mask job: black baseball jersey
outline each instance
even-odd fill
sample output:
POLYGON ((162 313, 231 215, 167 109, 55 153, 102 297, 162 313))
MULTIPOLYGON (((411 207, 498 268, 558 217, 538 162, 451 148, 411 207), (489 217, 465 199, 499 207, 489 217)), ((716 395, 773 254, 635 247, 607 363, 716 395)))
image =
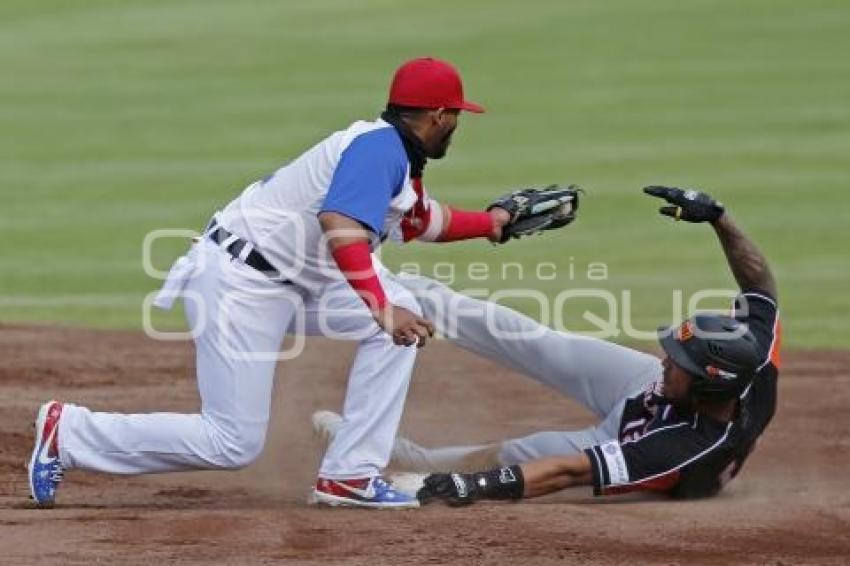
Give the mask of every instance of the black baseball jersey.
POLYGON ((664 492, 676 497, 704 497, 717 493, 725 483, 737 474, 775 412, 781 330, 775 299, 763 291, 745 290, 736 298, 733 316, 748 325, 756 339, 764 359, 751 384, 743 393, 734 418, 727 424, 695 412, 681 412, 662 396, 660 381, 651 385, 642 393, 626 400, 619 431, 619 438, 590 448, 585 451, 591 462, 595 495, 623 493, 638 490, 650 490, 664 492))

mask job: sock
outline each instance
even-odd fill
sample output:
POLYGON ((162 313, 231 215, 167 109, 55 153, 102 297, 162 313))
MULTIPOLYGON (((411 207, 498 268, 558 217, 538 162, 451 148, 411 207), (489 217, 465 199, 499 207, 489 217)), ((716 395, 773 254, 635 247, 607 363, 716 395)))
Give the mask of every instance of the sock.
POLYGON ((397 437, 393 449, 391 465, 396 465, 407 471, 422 472, 470 472, 476 470, 485 469, 498 464, 498 447, 490 445, 456 446, 433 448, 426 448, 402 437, 397 437))

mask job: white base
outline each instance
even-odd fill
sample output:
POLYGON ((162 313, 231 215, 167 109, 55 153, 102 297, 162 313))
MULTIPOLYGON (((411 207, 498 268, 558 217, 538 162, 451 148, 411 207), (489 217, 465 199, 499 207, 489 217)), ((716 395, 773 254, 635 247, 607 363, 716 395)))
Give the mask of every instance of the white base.
POLYGON ((389 478, 394 489, 408 496, 415 497, 417 492, 423 487, 424 479, 429 475, 424 473, 403 472, 394 474, 389 478))

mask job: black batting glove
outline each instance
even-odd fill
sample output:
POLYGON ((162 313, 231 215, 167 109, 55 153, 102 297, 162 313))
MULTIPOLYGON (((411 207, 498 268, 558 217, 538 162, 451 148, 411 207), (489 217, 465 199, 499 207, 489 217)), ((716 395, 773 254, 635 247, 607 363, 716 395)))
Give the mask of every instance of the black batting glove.
POLYGON ((724 205, 705 193, 693 190, 685 190, 673 187, 657 186, 649 186, 642 189, 646 194, 666 200, 671 206, 663 206, 658 209, 660 213, 671 217, 677 220, 682 220, 694 223, 709 222, 716 222, 725 212, 724 205))
POLYGON ((518 500, 524 496, 524 474, 520 465, 512 465, 480 472, 467 474, 457 473, 443 473, 431 474, 423 480, 423 486, 417 493, 417 497, 422 504, 438 499, 446 501, 450 505, 466 505, 480 499, 505 500, 518 500))
POLYGON ((435 473, 428 476, 423 480, 423 485, 418 491, 416 495, 421 504, 425 504, 435 500, 442 500, 451 505, 459 506, 470 504, 479 499, 479 493, 472 474, 450 473, 435 473))

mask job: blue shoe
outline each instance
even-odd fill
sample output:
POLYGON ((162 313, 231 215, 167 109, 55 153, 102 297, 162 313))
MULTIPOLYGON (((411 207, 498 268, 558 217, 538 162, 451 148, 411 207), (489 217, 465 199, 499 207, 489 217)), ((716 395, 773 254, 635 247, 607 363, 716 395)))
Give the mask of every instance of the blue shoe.
POLYGON ((347 506, 373 508, 414 508, 419 507, 419 502, 415 497, 394 489, 389 483, 380 476, 370 478, 339 480, 325 479, 320 477, 317 482, 312 494, 312 500, 316 503, 334 506, 347 506))
POLYGON ((35 423, 36 431, 35 444, 28 467, 29 484, 31 495, 39 508, 50 508, 54 505, 56 489, 63 478, 63 469, 59 460, 57 438, 59 420, 62 412, 63 405, 56 401, 51 401, 41 406, 35 423))

